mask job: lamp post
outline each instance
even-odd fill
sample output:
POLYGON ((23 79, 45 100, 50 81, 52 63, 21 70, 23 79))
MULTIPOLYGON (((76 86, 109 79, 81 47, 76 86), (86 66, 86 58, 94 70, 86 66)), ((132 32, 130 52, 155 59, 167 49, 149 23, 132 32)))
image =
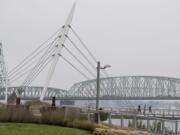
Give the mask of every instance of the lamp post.
POLYGON ((103 69, 110 68, 111 66, 110 65, 106 65, 102 67, 101 68, 100 61, 98 61, 97 64, 97 87, 96 100, 96 122, 99 123, 100 116, 99 113, 99 103, 100 89, 100 70, 103 69))

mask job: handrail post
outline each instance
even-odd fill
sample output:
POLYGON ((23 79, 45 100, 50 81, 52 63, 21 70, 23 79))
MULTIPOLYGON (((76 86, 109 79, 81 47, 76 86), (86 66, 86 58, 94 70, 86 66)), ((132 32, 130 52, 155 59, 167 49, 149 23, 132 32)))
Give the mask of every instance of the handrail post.
POLYGON ((137 125, 137 120, 136 116, 134 116, 133 125, 136 130, 137 126, 136 123, 137 125))
POLYGON ((175 121, 175 135, 178 135, 178 121, 175 121))
POLYGON ((148 116, 147 119, 147 131, 150 132, 150 120, 148 116))
POLYGON ((162 135, 165 135, 165 122, 166 121, 162 120, 162 135))
POLYGON ((124 126, 124 119, 122 114, 121 116, 121 128, 125 127, 124 126))
POLYGON ((112 124, 111 113, 110 111, 109 116, 109 125, 111 125, 112 124))

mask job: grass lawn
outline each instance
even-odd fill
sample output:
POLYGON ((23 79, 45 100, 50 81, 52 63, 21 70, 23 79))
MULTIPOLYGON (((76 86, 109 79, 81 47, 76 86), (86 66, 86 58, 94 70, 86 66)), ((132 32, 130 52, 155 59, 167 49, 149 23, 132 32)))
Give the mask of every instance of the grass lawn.
POLYGON ((28 124, 12 123, 0 123, 0 135, 93 135, 89 132, 77 129, 63 127, 57 126, 46 125, 34 124, 28 124))

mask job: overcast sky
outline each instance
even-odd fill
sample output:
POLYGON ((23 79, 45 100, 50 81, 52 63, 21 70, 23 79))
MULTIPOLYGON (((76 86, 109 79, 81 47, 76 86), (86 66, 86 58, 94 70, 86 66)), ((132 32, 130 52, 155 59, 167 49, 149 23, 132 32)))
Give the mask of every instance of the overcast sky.
MULTIPOLYGON (((110 76, 139 75, 150 75, 175 77, 180 78, 180 4, 179 0, 78 0, 73 20, 72 25, 81 37, 88 47, 102 64, 109 64, 113 67, 107 70, 110 76)), ((54 32, 63 25, 74 1, 75 0, 0 0, 0 40, 3 44, 6 62, 8 66, 8 70, 10 70, 44 41, 54 32)), ((70 88, 73 83, 84 80, 82 76, 60 59, 50 86, 67 89, 70 88)), ((43 85, 46 75, 44 71, 42 76, 36 83, 39 85, 43 85)))

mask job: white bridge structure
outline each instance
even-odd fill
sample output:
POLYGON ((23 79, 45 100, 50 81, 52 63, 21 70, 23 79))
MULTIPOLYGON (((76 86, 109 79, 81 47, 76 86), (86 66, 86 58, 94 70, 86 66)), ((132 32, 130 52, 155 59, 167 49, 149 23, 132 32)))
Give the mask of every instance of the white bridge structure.
MULTIPOLYGON (((54 97, 59 100, 96 100, 96 78, 96 67, 92 60, 97 64, 97 60, 92 54, 71 25, 72 20, 76 4, 74 4, 65 23, 60 30, 59 30, 54 34, 45 42, 18 65, 14 69, 7 73, 4 58, 2 44, 0 44, 0 99, 4 99, 6 103, 10 100, 14 100, 18 97, 25 100, 37 99, 44 100, 49 100, 54 97), (59 58, 61 58, 65 61, 70 65, 83 76, 86 78, 86 81, 80 82, 75 84, 68 90, 59 89, 55 88, 49 88, 49 85, 52 79, 59 58), (50 65, 45 83, 42 87, 31 86, 32 83, 48 64, 50 65), (62 53, 63 49, 67 51, 88 73, 84 73, 78 68, 69 61, 62 53), (88 63, 89 65, 87 66, 77 57, 74 54, 68 47, 67 42, 64 41, 68 41, 80 54, 88 63), (83 53, 69 35, 69 31, 73 33, 81 44, 85 49, 87 53, 83 53), (20 86, 13 87, 9 84, 17 80, 26 75, 26 76, 20 86), (91 60, 85 55, 88 54, 91 58, 91 60), (87 75, 91 75, 92 79, 87 75)), ((151 76, 131 76, 109 77, 105 71, 102 72, 105 73, 101 75, 100 84, 100 100, 165 100, 180 100, 180 79, 167 77, 151 76)))
MULTIPOLYGON (((101 78, 100 89, 100 100, 180 100, 180 79, 164 77, 150 76, 125 76, 123 77, 117 77, 101 78)), ((95 80, 90 80, 77 83, 72 86, 70 90, 66 90, 54 88, 48 88, 46 92, 45 91, 44 99, 47 100, 51 100, 53 96, 54 98, 55 96, 57 100, 95 100, 96 98, 96 80, 94 79, 95 80)), ((30 86, 28 87, 24 87, 24 88, 21 94, 21 98, 25 100, 38 99, 39 99, 42 94, 44 87, 40 87, 30 86)), ((8 90, 8 97, 14 93, 14 92, 19 90, 22 87, 9 87, 8 90)), ((0 99, 4 99, 5 97, 5 88, 1 88, 0 91, 0 99)))

